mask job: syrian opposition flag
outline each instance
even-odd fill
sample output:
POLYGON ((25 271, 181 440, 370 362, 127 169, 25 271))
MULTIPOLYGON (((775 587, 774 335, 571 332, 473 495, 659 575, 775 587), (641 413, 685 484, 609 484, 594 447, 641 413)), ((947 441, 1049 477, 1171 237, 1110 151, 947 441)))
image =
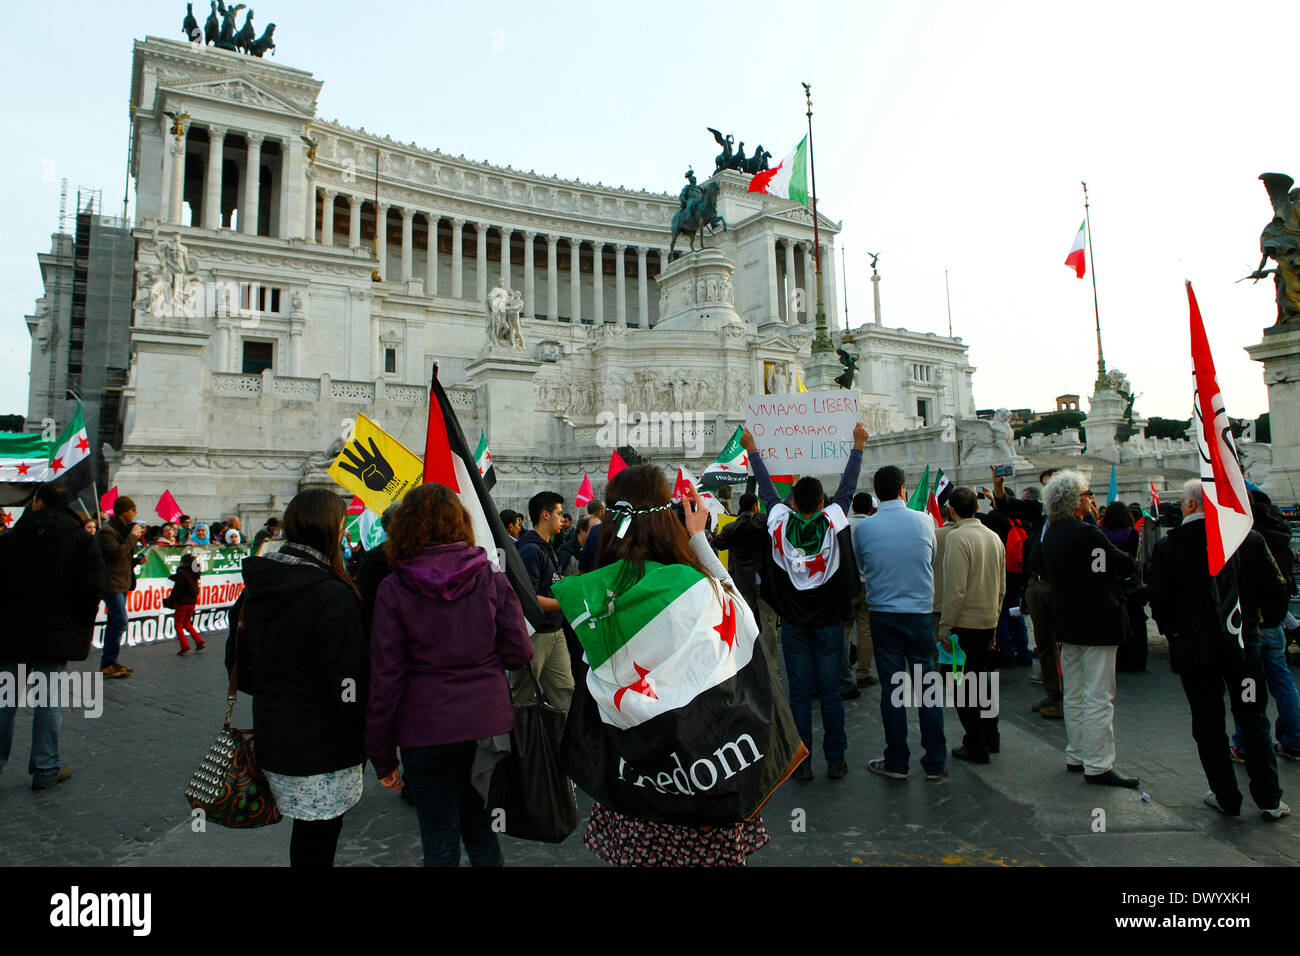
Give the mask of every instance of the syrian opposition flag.
POLYGON ((8 529, 12 527, 21 516, 26 509, 21 507, 0 507, 0 528, 8 529))
MULTIPOLYGON (((673 501, 683 501, 688 498, 689 490, 693 485, 698 490, 699 483, 693 474, 683 467, 679 467, 671 495, 673 501)), ((701 499, 712 514, 716 516, 726 514, 726 510, 722 503, 709 491, 698 491, 701 499)))
POLYGON ((678 825, 714 827, 752 818, 806 756, 772 664, 758 641, 759 628, 745 601, 693 567, 646 562, 641 578, 622 560, 600 569, 556 582, 553 592, 584 650, 585 667, 575 667, 578 685, 567 720, 563 744, 564 769, 579 787, 610 808, 627 815, 678 825))
POLYGON ((165 490, 155 506, 155 513, 165 522, 177 522, 183 513, 169 490, 165 490))
POLYGON ((934 495, 938 506, 942 506, 946 504, 954 486, 941 469, 937 473, 937 477, 935 482, 934 495))
POLYGON ((491 489, 496 484, 496 475, 491 455, 489 450, 485 431, 481 431, 481 436, 477 447, 474 453, 474 459, 480 474, 483 478, 486 488, 491 489))
POLYGON ((748 458, 741 444, 742 426, 737 426, 736 430, 713 462, 706 466, 701 476, 698 488, 709 489, 724 484, 744 483, 750 476, 748 458))
POLYGON ((37 434, 21 433, 0 433, 0 505, 13 505, 26 501, 46 478, 50 455, 50 443, 37 434))
POLYGON ((90 446, 80 404, 78 404, 76 413, 54 445, 50 455, 47 476, 47 481, 58 481, 74 492, 90 485, 92 480, 90 456, 90 446))
POLYGON ((575 507, 584 507, 589 504, 594 498, 594 491, 588 474, 584 473, 583 482, 574 500, 575 507))
POLYGON ((807 137, 806 135, 790 154, 785 156, 777 167, 755 174, 749 184, 748 191, 752 193, 759 193, 796 201, 805 205, 809 204, 809 187, 807 137))
POLYGON ((840 566, 840 553, 838 533, 848 525, 848 519, 839 505, 833 504, 822 510, 821 514, 826 518, 826 526, 815 551, 799 547, 790 540, 793 522, 801 520, 797 512, 784 504, 777 504, 767 516, 767 529, 772 540, 771 553, 774 564, 783 571, 797 590, 812 590, 830 581, 840 566))
MULTIPOLYGON (((930 514, 938 527, 942 527, 943 523, 936 496, 931 487, 930 466, 926 465, 919 483, 908 501, 907 506, 910 510, 925 511, 930 514)), ((944 479, 941 469, 937 474, 936 485, 944 479)))
POLYGON ((1082 222, 1064 264, 1075 271, 1077 278, 1082 279, 1086 270, 1084 248, 1085 226, 1082 222))
POLYGON ((483 476, 479 473, 455 413, 438 379, 435 362, 430 386, 429 413, 425 448, 423 481, 441 483, 457 492, 462 504, 469 513, 476 543, 486 551, 489 559, 506 574, 521 604, 525 618, 534 629, 542 625, 542 612, 529 576, 490 496, 483 476))

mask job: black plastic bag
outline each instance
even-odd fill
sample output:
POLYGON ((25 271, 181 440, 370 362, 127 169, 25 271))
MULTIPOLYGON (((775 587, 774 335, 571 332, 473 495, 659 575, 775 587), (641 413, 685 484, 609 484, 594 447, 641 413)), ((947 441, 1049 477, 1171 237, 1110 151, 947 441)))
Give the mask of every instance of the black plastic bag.
POLYGON ((577 828, 579 816, 575 792, 562 767, 560 756, 566 714, 537 699, 534 703, 514 707, 514 727, 511 733, 511 753, 499 763, 493 773, 489 803, 492 808, 504 810, 504 830, 509 835, 520 839, 559 844, 577 828))

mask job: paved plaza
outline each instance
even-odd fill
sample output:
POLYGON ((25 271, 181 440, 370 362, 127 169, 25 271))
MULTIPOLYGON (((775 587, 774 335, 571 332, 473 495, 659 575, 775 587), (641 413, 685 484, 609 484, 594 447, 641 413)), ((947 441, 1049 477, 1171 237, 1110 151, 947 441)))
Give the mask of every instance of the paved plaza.
MULTIPOLYGON (((847 703, 850 772, 842 782, 828 781, 820 755, 813 783, 787 782, 763 813, 772 842, 750 860, 756 866, 889 865, 1002 866, 1145 865, 1220 866, 1287 865, 1300 861, 1300 817, 1269 825, 1261 820, 1247 795, 1241 818, 1228 819, 1200 805, 1206 785, 1194 750, 1187 704, 1158 636, 1146 674, 1119 674, 1116 725, 1120 770, 1142 778, 1139 791, 1090 787, 1064 769, 1064 722, 1039 718, 1029 706, 1042 696, 1025 666, 1001 672, 1002 750, 987 767, 950 761, 946 780, 927 782, 917 763, 919 739, 915 717, 911 720, 912 771, 906 782, 880 778, 865 768, 883 749, 878 687, 847 703), (1093 832, 1098 808, 1105 811, 1105 832, 1093 832)), ((49 792, 32 793, 26 771, 31 715, 20 713, 11 763, 0 776, 0 865, 147 866, 287 865, 289 824, 253 831, 192 831, 183 787, 220 727, 225 707, 221 639, 215 636, 206 653, 177 658, 174 643, 131 648, 122 659, 137 669, 131 679, 106 681, 104 714, 94 721, 67 711, 62 742, 63 759, 74 767, 73 779, 49 792)), ((365 797, 346 817, 337 862, 346 866, 412 866, 421 860, 415 810, 377 784, 368 768, 365 797)), ((558 847, 504 838, 507 866, 602 866, 580 840, 591 799, 580 794, 581 828, 558 847)), ((1284 799, 1300 802, 1300 764, 1279 760, 1284 799)), ((961 743, 956 713, 944 715, 949 750, 961 743)), ((250 726, 251 702, 241 697, 235 725, 250 726)), ((1240 785, 1247 794, 1245 771, 1238 767, 1240 785)))

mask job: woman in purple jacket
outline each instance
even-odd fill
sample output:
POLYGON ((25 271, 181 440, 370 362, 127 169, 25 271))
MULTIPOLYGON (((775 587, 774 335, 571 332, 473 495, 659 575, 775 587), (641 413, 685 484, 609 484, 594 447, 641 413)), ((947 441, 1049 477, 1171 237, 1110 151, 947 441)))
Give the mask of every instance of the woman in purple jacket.
POLYGON ((371 640, 371 682, 367 723, 368 753, 383 786, 397 791, 403 784, 398 769, 398 747, 407 786, 414 800, 421 829, 425 866, 458 866, 462 840, 472 866, 503 866, 503 856, 481 796, 470 780, 479 741, 512 731, 513 713, 505 672, 528 665, 533 653, 520 603, 507 579, 474 543, 469 515, 454 492, 442 485, 429 483, 408 494, 393 517, 386 549, 393 572, 382 582, 377 595, 371 640))

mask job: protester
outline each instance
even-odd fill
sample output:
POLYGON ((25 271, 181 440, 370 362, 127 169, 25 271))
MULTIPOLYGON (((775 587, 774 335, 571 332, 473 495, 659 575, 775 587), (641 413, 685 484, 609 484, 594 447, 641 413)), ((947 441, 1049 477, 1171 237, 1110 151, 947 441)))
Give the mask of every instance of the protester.
MULTIPOLYGON (((537 683, 552 706, 567 713, 574 691, 574 683, 569 652, 563 628, 564 619, 552 594, 551 585, 562 578, 556 564, 556 556, 547 539, 559 528, 563 497, 554 492, 544 491, 532 496, 528 505, 532 529, 523 533, 518 540, 518 553, 533 584, 543 616, 539 629, 532 637, 533 654, 530 667, 537 683)), ((515 698, 516 705, 527 704, 533 692, 532 681, 520 681, 515 698)))
POLYGON ((1114 770, 1116 751, 1113 723, 1116 686, 1115 655, 1125 628, 1126 609, 1118 578, 1134 573, 1134 561, 1113 546, 1100 529, 1082 520, 1097 509, 1083 475, 1076 471, 1061 471, 1052 477, 1045 489, 1046 530, 1032 560, 1034 571, 1047 581, 1051 591, 1055 637, 1060 646, 1063 709, 1067 735, 1066 761, 1069 771, 1084 773, 1087 783, 1121 787, 1138 787, 1139 779, 1122 776, 1114 770))
POLYGON ((559 531, 552 537, 551 541, 552 547, 558 547, 570 539, 573 535, 573 526, 572 516, 566 512, 561 515, 561 525, 559 531))
MULTIPOLYGON (((606 493, 619 507, 610 510, 612 521, 628 520, 632 525, 623 538, 612 532, 601 545, 594 566, 600 568, 622 560, 638 579, 648 561, 668 565, 685 565, 713 580, 723 594, 739 595, 731 579, 703 536, 708 510, 693 488, 684 516, 685 526, 669 510, 671 491, 666 477, 652 465, 628 466, 611 480, 606 493)), ((744 866, 750 855, 769 843, 769 835, 760 817, 725 826, 695 827, 666 824, 622 814, 595 801, 584 837, 586 847, 603 860, 614 865, 687 866, 744 866)), ((578 693, 589 693, 585 679, 578 693)), ((764 653, 759 643, 754 653, 764 653)), ((690 634, 673 635, 683 640, 690 634)))
POLYGON ((600 524, 599 520, 589 515, 583 515, 579 520, 574 532, 566 538, 556 551, 559 568, 562 575, 569 576, 580 573, 580 555, 592 529, 600 524))
POLYGON ((1210 578, 1203 485, 1194 479, 1184 484, 1181 505, 1184 520, 1158 543, 1153 554, 1149 582, 1152 611, 1160 630, 1169 640, 1171 670, 1179 675, 1192 712, 1192 732, 1210 789, 1203 797, 1205 804, 1230 816, 1239 816, 1242 800, 1229 754, 1224 722, 1223 697, 1226 687, 1230 708, 1243 736, 1245 761, 1251 794, 1265 821, 1275 821, 1291 812, 1282 801, 1275 754, 1269 747, 1266 674, 1261 655, 1260 628, 1278 626, 1286 613, 1288 590, 1263 537, 1251 530, 1218 576, 1210 578), (1230 634, 1221 601, 1231 601, 1234 584, 1239 602, 1239 630, 1230 634))
POLYGON ((185 655, 189 650, 186 634, 192 635, 195 644, 195 651, 205 650, 206 645, 193 625, 193 620, 199 596, 199 585, 200 573, 195 566, 195 559, 192 553, 188 552, 181 557, 177 570, 169 578, 176 582, 171 595, 175 630, 180 646, 179 655, 185 655))
MULTIPOLYGON (((0 631, 0 678, 12 688, 26 684, 26 677, 20 677, 19 666, 27 676, 42 675, 48 692, 66 684, 57 679, 71 661, 85 661, 89 656, 100 595, 104 592, 105 562, 97 544, 83 534, 81 521, 67 506, 72 497, 64 485, 46 484, 38 487, 32 502, 9 532, 0 537, 0 601, 5 609, 5 619, 0 631)), ((62 720, 61 701, 48 699, 24 702, 32 709, 32 738, 28 766, 34 792, 50 789, 71 778, 71 766, 61 762, 59 743, 62 720)), ((0 773, 11 755, 18 702, 0 695, 0 773)))
MULTIPOLYGON (((998 618, 1001 612, 1006 585, 1004 548, 997 534, 985 527, 976 517, 977 501, 973 489, 955 488, 948 498, 954 516, 944 543, 941 610, 937 635, 940 642, 950 653, 964 652, 963 681, 988 681, 998 618)), ((965 732, 963 746, 952 751, 955 758, 978 763, 990 763, 990 754, 1001 751, 996 709, 991 714, 981 708, 978 696, 967 691, 959 699, 956 709, 965 732)))
POLYGON ((252 553, 255 555, 260 553, 263 543, 268 540, 279 539, 281 531, 281 522, 278 517, 272 516, 267 519, 263 527, 256 532, 252 544, 252 553))
POLYGON ((137 507, 131 498, 119 494, 113 505, 113 517, 98 530, 96 540, 103 556, 106 568, 104 581, 105 593, 103 597, 107 618, 100 664, 101 673, 110 678, 126 678, 135 669, 118 664, 121 638, 127 627, 126 596, 135 587, 136 546, 144 535, 144 526, 134 522, 137 507))
POLYGON ((97 533, 98 529, 95 519, 87 517, 83 520, 82 527, 85 532, 93 537, 97 533))
MULTIPOLYGON (((392 571, 389 559, 389 549, 385 547, 378 547, 366 553, 359 565, 354 579, 361 597, 361 615, 362 629, 369 646, 379 587, 392 571)), ((393 520, 400 507, 400 501, 388 506, 380 517, 380 524, 386 540, 391 533, 393 520)))
POLYGON ((586 505, 587 514, 597 521, 597 527, 591 528, 583 548, 579 555, 579 570, 584 573, 590 570, 595 566, 596 554, 599 546, 600 534, 599 524, 603 522, 606 510, 604 502, 599 499, 594 499, 586 505))
POLYGON ((1143 671, 1146 667, 1148 652, 1145 605, 1146 592, 1140 581, 1141 562, 1139 558, 1140 536, 1135 526, 1135 520, 1128 505, 1117 500, 1108 504, 1099 523, 1099 527, 1115 547, 1129 555, 1134 561, 1137 571, 1124 591, 1129 628, 1117 652, 1117 671, 1143 671))
MULTIPOLYGON (((751 609, 756 621, 764 622, 760 593, 761 572, 765 556, 772 544, 766 525, 766 516, 761 512, 758 494, 743 493, 738 500, 739 516, 720 532, 712 543, 716 550, 727 552, 730 575, 737 589, 751 609)), ((761 629, 762 638, 766 651, 775 658, 778 640, 775 625, 769 621, 761 629)))
MULTIPOLYGON (((881 683, 881 711, 886 740, 884 756, 868 763, 870 771, 895 779, 907 778, 910 758, 906 710, 894 702, 895 689, 906 681, 914 681, 918 665, 923 675, 936 671, 937 655, 934 608, 935 600, 934 567, 936 544, 934 521, 928 513, 908 509, 904 473, 897 466, 884 466, 872 478, 878 505, 876 514, 853 529, 853 546, 865 583, 877 670, 881 683)), ((927 779, 938 780, 946 773, 947 752, 941 707, 921 706, 918 714, 924 755, 920 761, 927 779)))
POLYGON ((209 527, 209 537, 212 544, 224 544, 224 537, 226 529, 226 523, 221 521, 211 523, 209 527))
POLYGON ((164 522, 160 529, 157 537, 153 543, 163 546, 174 546, 178 544, 176 536, 176 526, 170 522, 164 522))
MULTIPOLYGON (((801 477, 792 490, 794 509, 782 504, 749 430, 740 435, 766 511, 771 547, 766 549, 762 574, 762 595, 782 619, 781 639, 791 709, 803 743, 812 754, 812 693, 818 696, 823 728, 823 748, 829 779, 842 779, 847 771, 847 739, 841 684, 841 668, 845 621, 850 617, 852 597, 860 583, 853 556, 852 539, 847 513, 857 483, 868 432, 859 422, 853 432, 854 441, 832 504, 827 504, 822 484, 812 476, 801 477)), ((807 781, 814 777, 811 756, 795 771, 796 779, 807 781)))
POLYGON ((211 543, 208 525, 199 524, 192 529, 191 536, 189 542, 190 546, 208 547, 211 543))
POLYGON ((242 533, 242 526, 239 517, 233 515, 226 521, 226 529, 222 538, 225 544, 235 546, 242 544, 244 540, 242 533))
POLYGON ((182 514, 179 519, 179 525, 177 529, 176 536, 177 543, 181 544, 185 544, 189 543, 193 532, 191 516, 182 514))
MULTIPOLYGON (((859 580, 863 582, 863 588, 856 591, 851 604, 851 618, 845 625, 846 644, 852 631, 856 652, 856 673, 852 675, 857 688, 868 687, 877 684, 879 680, 870 672, 874 653, 869 620, 869 606, 866 600, 865 583, 859 566, 859 580)), ((875 500, 869 492, 859 492, 854 495, 852 502, 852 512, 849 516, 850 531, 855 530, 858 524, 876 512, 875 500)))
POLYGON ((504 670, 527 666, 533 654, 520 603, 505 574, 495 568, 482 548, 475 546, 469 515, 455 493, 441 484, 425 484, 408 493, 391 521, 392 536, 383 549, 394 571, 379 586, 370 645, 371 684, 367 723, 368 754, 383 787, 397 791, 404 780, 414 799, 420 826, 424 866, 457 866, 462 841, 472 866, 503 866, 502 852, 485 805, 486 794, 476 788, 471 776, 481 740, 511 733, 513 712, 504 670))
MULTIPOLYGON (((1063 719, 1059 653, 1055 634, 1051 587, 1035 569, 1041 565, 1034 559, 1045 531, 1047 519, 1044 507, 1032 488, 1025 489, 1019 499, 1006 495, 1003 476, 993 475, 992 505, 1010 518, 1022 521, 1028 536, 1024 565, 1027 571, 1020 607, 1029 612, 1033 623, 1035 651, 1039 661, 1040 673, 1031 681, 1043 684, 1045 697, 1030 708, 1044 718, 1063 719)), ((1039 476, 1040 485, 1045 485, 1055 474, 1055 469, 1044 469, 1039 476)), ((988 496, 988 489, 980 488, 988 496)))
POLYGON ((290 844, 290 866, 332 867, 345 812, 360 800, 363 784, 368 657, 361 625, 357 590, 344 571, 339 545, 344 533, 345 509, 339 497, 325 488, 299 492, 286 508, 284 518, 285 544, 277 553, 243 560, 244 591, 230 612, 231 633, 226 652, 227 671, 233 667, 238 639, 239 690, 252 694, 257 757, 282 813, 294 820, 290 844))

